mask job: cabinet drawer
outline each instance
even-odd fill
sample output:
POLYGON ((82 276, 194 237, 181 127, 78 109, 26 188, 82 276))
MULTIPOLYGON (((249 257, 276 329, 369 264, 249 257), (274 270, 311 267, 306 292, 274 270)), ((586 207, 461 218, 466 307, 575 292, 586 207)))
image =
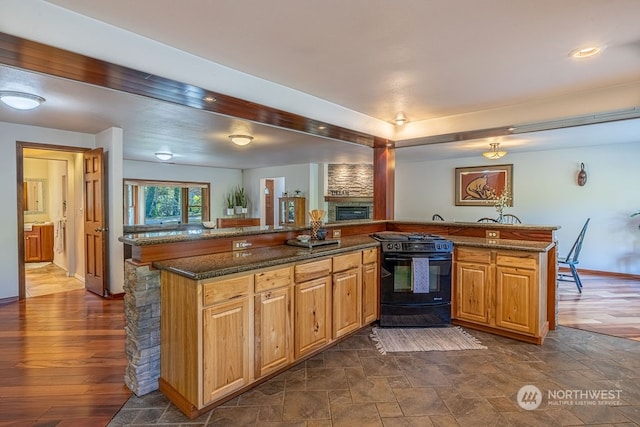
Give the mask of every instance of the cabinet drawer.
POLYGON ((532 253, 522 252, 514 252, 504 253, 498 252, 496 258, 496 264, 502 266, 517 267, 533 269, 537 268, 537 255, 532 253))
POLYGON ((301 264, 295 266, 294 278, 296 283, 302 282, 317 278, 324 277, 328 276, 332 271, 332 263, 331 259, 326 259, 318 261, 301 264))
POLYGON ((290 285, 292 281, 292 267, 286 267, 267 271, 260 272, 255 275, 255 292, 257 293, 268 290, 290 285))
POLYGON ((377 256, 378 252, 377 248, 373 248, 369 249, 363 250, 363 264, 370 264, 376 262, 377 262, 377 256))
POLYGON ((230 279, 222 280, 216 282, 203 284, 203 305, 207 306, 214 303, 249 294, 253 280, 253 275, 248 275, 230 279))
POLYGON ((356 252, 337 256, 333 258, 333 271, 336 272, 342 271, 354 268, 360 266, 362 261, 362 255, 360 251, 356 252))
POLYGON ((457 261, 472 262, 479 263, 490 264, 491 260, 491 252, 488 250, 479 249, 471 248, 455 248, 455 256, 457 261))

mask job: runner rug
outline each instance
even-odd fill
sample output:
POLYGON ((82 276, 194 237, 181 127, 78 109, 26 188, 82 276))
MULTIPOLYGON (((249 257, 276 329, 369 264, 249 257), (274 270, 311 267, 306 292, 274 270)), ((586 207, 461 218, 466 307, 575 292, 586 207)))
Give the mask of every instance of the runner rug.
POLYGON ((377 327, 372 329, 371 337, 380 353, 385 354, 389 352, 445 351, 450 351, 476 349, 488 349, 481 342, 460 327, 409 328, 381 328, 377 327))

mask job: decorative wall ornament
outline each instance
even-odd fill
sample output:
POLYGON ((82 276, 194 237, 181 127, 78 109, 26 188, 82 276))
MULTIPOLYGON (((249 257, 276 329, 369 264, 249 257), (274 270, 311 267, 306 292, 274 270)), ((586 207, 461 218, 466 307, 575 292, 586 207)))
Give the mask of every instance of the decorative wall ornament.
POLYGON ((586 184, 587 180, 587 174, 584 168, 584 163, 581 163, 580 166, 580 170, 577 177, 577 181, 579 186, 583 186, 586 184))

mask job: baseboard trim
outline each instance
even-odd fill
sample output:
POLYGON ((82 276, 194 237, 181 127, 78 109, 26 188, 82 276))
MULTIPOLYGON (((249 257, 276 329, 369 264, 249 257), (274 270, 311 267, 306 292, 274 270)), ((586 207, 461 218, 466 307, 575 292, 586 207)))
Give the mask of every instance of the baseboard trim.
MULTIPOLYGON (((594 270, 584 269, 578 269, 579 274, 604 276, 622 278, 634 280, 640 280, 640 275, 626 273, 612 272, 594 270)), ((564 267, 560 267, 557 271, 564 273, 570 273, 569 268, 564 267)))
POLYGON ((19 298, 16 296, 12 297, 9 297, 0 299, 0 305, 3 305, 13 303, 19 301, 19 298))

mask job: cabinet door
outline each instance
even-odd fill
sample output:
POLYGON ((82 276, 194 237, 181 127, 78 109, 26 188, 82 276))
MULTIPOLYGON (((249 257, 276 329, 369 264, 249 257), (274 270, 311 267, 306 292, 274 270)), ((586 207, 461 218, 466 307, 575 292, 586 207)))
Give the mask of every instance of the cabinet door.
POLYGON ((357 329, 361 326, 362 310, 362 301, 361 286, 360 267, 334 274, 333 279, 333 337, 338 338, 348 333, 357 329))
POLYGON ((267 291, 255 296, 255 360, 256 364, 254 377, 258 378, 290 363, 292 359, 291 334, 291 295, 290 286, 275 290, 267 291))
POLYGON ((206 404, 223 396, 249 383, 250 374, 249 367, 249 299, 245 297, 226 303, 222 303, 203 310, 203 403, 206 404))
POLYGON ((363 325, 368 324, 378 319, 379 294, 378 279, 378 263, 372 263, 363 265, 362 286, 362 293, 363 291, 362 301, 363 325))
POLYGON ((328 276, 307 282, 295 285, 295 297, 294 301, 295 311, 294 330, 295 328, 295 341, 294 345, 296 358, 323 346, 327 344, 331 341, 331 308, 330 304, 331 298, 331 277, 328 276))
POLYGON ((26 262, 35 262, 40 261, 42 257, 41 250, 41 242, 40 235, 39 231, 33 231, 29 232, 24 232, 24 256, 26 262))
POLYGON ((457 304, 456 317, 459 319, 485 324, 490 324, 490 296, 489 291, 491 286, 490 267, 488 264, 481 264, 458 262, 456 264, 456 272, 457 304))
POLYGON ((539 303, 537 297, 536 274, 534 270, 509 267, 497 266, 496 271, 496 326, 514 331, 535 334, 539 333, 537 326, 537 315, 539 303))

